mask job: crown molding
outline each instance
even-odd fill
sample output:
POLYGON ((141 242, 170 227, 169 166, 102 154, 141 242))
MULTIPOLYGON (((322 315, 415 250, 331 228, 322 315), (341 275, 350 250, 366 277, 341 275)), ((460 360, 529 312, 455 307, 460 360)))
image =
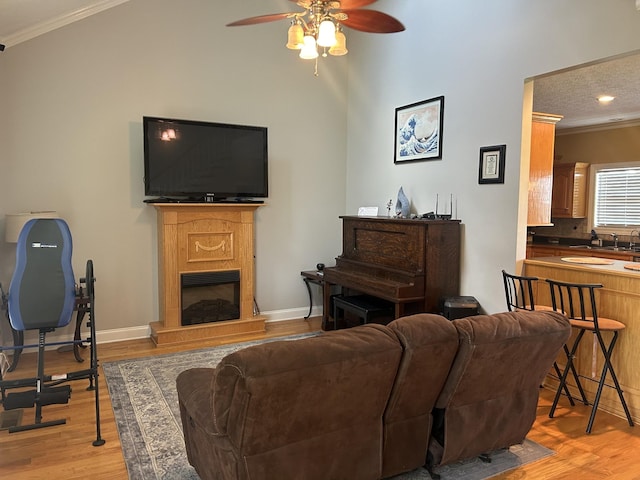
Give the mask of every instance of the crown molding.
POLYGON ((28 27, 18 31, 4 38, 3 42, 7 48, 34 38, 59 28, 101 12, 129 1, 130 0, 96 0, 92 5, 73 11, 28 27))
POLYGON ((561 115, 552 114, 537 112, 532 112, 532 120, 541 123, 555 124, 560 121, 564 117, 561 115))
POLYGON ((560 129, 556 129, 556 136, 568 135, 572 134, 593 132, 598 131, 635 127, 640 126, 640 119, 633 119, 624 121, 605 123, 607 124, 601 124, 585 126, 571 127, 560 129))

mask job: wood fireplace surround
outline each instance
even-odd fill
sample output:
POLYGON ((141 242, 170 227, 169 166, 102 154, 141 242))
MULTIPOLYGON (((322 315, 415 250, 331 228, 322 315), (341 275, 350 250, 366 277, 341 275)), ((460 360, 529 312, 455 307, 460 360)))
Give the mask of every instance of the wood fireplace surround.
POLYGON ((265 331, 265 316, 254 315, 253 307, 255 278, 254 261, 254 212, 262 204, 223 204, 159 203, 154 205, 157 211, 158 247, 159 321, 150 323, 152 339, 156 345, 179 343, 231 335, 265 331), (182 325, 181 286, 181 275, 202 272, 228 272, 239 271, 240 279, 240 315, 238 319, 211 322, 194 325, 182 325))

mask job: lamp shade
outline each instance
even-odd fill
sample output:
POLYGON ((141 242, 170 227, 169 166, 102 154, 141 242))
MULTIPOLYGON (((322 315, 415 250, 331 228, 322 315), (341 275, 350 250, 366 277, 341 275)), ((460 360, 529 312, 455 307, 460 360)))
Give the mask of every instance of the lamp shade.
POLYGON ((57 218, 59 217, 56 211, 35 211, 25 213, 7 214, 5 217, 5 242, 10 243, 17 243, 21 231, 23 227, 29 220, 41 218, 57 218))
POLYGON ((325 47, 330 47, 336 44, 336 29, 334 23, 330 20, 326 19, 320 23, 317 41, 318 46, 325 47))
POLYGON ((286 47, 290 49, 296 49, 298 50, 302 48, 303 44, 304 31, 301 25, 297 23, 293 23, 290 27, 288 31, 288 41, 286 47))
POLYGON ((310 35, 304 35, 304 43, 299 55, 303 59, 314 59, 318 57, 318 55, 315 38, 310 35))
POLYGON ((345 34, 341 31, 337 31, 335 35, 336 37, 336 42, 329 50, 329 54, 336 56, 340 56, 344 55, 348 53, 346 46, 346 38, 345 34))

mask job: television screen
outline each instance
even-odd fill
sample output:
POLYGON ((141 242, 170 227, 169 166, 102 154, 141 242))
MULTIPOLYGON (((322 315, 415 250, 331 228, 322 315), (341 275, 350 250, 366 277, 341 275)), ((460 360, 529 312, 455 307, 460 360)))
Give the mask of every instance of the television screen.
POLYGON ((150 117, 144 116, 143 120, 144 148, 144 172, 145 196, 186 197, 196 200, 234 198, 268 197, 268 167, 267 128, 263 127, 150 117))

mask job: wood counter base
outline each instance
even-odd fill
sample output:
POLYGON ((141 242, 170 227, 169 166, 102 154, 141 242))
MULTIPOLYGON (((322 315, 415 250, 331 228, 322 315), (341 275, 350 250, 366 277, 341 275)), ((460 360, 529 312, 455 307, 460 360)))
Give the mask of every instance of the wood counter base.
MULTIPOLYGON (((550 291, 545 278, 578 283, 600 283, 605 287, 596 291, 598 314, 603 317, 615 319, 625 324, 626 328, 621 332, 612 359, 613 364, 635 423, 640 421, 640 344, 640 272, 625 269, 624 265, 630 262, 616 261, 609 265, 595 265, 567 263, 559 257, 545 257, 524 260, 524 274, 540 278, 535 294, 536 304, 551 305, 550 291)), ((598 352, 595 365, 593 363, 593 349, 590 341, 583 341, 575 361, 579 374, 591 379, 594 370, 598 376, 602 369, 603 356, 598 352)), ((605 388, 599 405, 600 409, 624 418, 624 412, 614 389, 605 388)), ((588 397, 592 402, 597 386, 594 382, 583 382, 588 397)), ((556 415, 569 405, 565 397, 561 397, 556 415)), ((562 369, 566 361, 562 356, 557 357, 562 369)), ((608 376, 607 383, 612 383, 608 376)))

